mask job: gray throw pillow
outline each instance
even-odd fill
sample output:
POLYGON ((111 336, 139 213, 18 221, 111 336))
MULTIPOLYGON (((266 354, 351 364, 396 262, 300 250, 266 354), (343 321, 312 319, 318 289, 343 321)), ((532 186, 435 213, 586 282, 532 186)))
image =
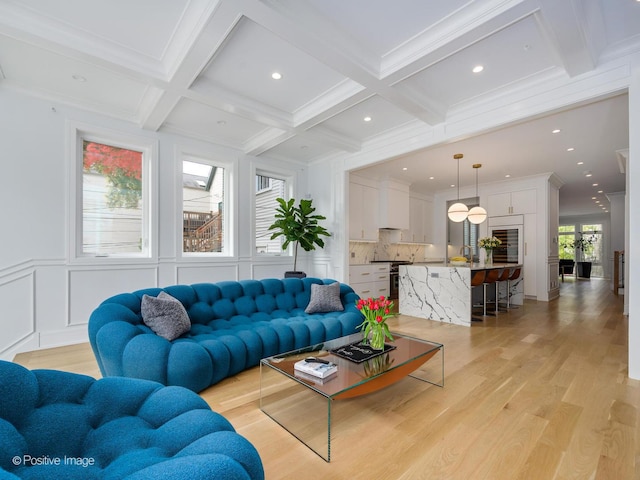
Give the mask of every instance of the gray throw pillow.
POLYGON ((311 292, 309 304, 304 311, 309 314, 314 313, 320 313, 338 311, 344 311, 340 296, 340 286, 339 282, 335 282, 328 285, 311 284, 311 292))
POLYGON ((185 309, 180 301, 163 291, 156 297, 147 295, 143 295, 141 306, 141 311, 144 323, 148 326, 158 335, 170 341, 172 341, 190 330, 191 326, 191 322, 185 309))

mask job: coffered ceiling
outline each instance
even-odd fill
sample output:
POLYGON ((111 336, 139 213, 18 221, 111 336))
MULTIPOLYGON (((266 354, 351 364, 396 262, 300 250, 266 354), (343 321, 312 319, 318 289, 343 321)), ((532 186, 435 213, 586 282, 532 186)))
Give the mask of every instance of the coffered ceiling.
POLYGON ((573 83, 640 50, 640 0, 109 0, 0 0, 0 86, 133 122, 146 130, 172 132, 238 149, 246 154, 308 163, 361 154, 374 144, 408 133, 447 141, 393 151, 359 172, 363 175, 400 178, 426 194, 446 190, 455 181, 452 153, 463 152, 468 161, 461 183, 474 183, 473 163, 483 163, 480 182, 490 182, 554 171, 565 184, 561 191, 562 214, 594 213, 603 210, 591 201, 595 181, 604 193, 624 190, 624 176, 619 169, 619 152, 628 148, 628 110, 625 89, 612 90, 586 104, 553 106, 531 119, 518 118, 519 99, 573 83), (471 138, 443 136, 454 118, 467 120, 505 104, 512 105, 514 121, 471 138), (482 73, 471 72, 478 65, 484 66, 482 73))

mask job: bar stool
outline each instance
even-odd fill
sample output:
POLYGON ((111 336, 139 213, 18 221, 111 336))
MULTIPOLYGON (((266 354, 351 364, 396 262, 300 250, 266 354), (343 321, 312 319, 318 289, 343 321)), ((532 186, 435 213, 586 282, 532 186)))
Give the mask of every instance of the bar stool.
MULTIPOLYGON (((474 320, 473 315, 473 307, 480 307, 485 308, 484 305, 485 298, 484 293, 484 288, 483 291, 483 300, 482 304, 477 305, 473 304, 473 289, 482 286, 484 282, 486 275, 486 270, 478 270, 473 273, 471 280, 471 291, 472 291, 471 295, 472 307, 471 306, 472 312, 472 320, 474 320)), ((481 318, 476 320, 481 321, 481 318)))
POLYGON ((507 281, 507 308, 519 308, 517 307, 511 307, 510 303, 511 291, 511 283, 518 279, 520 277, 521 273, 521 269, 520 267, 516 267, 512 273, 510 275, 507 281))
POLYGON ((505 284, 507 288, 506 291, 506 305, 507 310, 509 307, 509 294, 508 281, 510 277, 511 273, 511 269, 507 267, 501 270, 498 280, 497 278, 497 283, 496 287, 498 294, 500 289, 500 285, 505 284))
POLYGON ((484 295, 483 304, 483 315, 486 316, 488 311, 486 309, 487 303, 495 303, 495 311, 494 315, 497 315, 498 311, 498 301, 497 281, 499 277, 500 273, 500 269, 491 269, 487 271, 485 279, 483 283, 483 297, 484 295), (495 294, 495 302, 487 302, 487 286, 494 284, 495 294))

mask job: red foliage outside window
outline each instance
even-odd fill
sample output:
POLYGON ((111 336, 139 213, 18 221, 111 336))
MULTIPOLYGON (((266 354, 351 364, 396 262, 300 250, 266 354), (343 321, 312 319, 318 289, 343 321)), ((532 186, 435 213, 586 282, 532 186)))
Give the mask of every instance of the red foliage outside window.
POLYGON ((83 141, 83 167, 85 171, 95 170, 102 174, 107 175, 121 174, 140 180, 142 171, 142 153, 135 151, 93 142, 83 141))
POLYGON ((107 205, 111 208, 138 208, 142 193, 142 152, 112 146, 88 141, 83 141, 83 171, 89 173, 98 173, 105 176, 109 183, 109 189, 107 193, 107 205))

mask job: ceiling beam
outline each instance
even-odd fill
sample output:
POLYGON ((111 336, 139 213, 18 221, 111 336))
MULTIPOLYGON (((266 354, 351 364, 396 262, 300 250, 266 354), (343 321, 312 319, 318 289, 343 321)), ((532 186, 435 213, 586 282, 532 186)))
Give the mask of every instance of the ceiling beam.
POLYGON ((564 68, 569 76, 573 77, 595 69, 597 56, 596 46, 590 41, 590 37, 595 38, 603 34, 604 27, 600 21, 592 25, 586 17, 585 11, 579 1, 573 0, 540 0, 542 14, 536 17, 546 34, 548 41, 557 54, 564 68), (585 25, 589 25, 590 34, 585 31, 585 25), (590 31, 596 27, 596 34, 590 31))

